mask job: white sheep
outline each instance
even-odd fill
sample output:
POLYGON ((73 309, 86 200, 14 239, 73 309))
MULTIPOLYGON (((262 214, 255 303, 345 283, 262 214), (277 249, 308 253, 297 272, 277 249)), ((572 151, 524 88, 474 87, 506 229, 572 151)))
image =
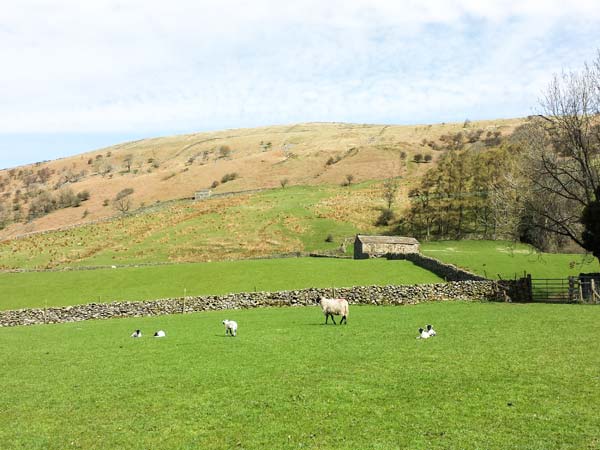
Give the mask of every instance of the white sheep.
POLYGON ((154 337, 160 338, 162 337, 166 337, 166 333, 162 330, 159 330, 154 333, 154 337))
POLYGON ((238 326, 237 322, 229 320, 223 320, 222 324, 223 323, 225 327, 226 333, 226 335, 229 335, 235 337, 237 333, 237 330, 238 326))
POLYGON ((137 329, 139 330, 135 330, 131 335, 132 338, 138 338, 142 337, 142 335, 141 330, 137 329))
POLYGON ((426 331, 422 328, 420 328, 418 329, 419 335, 417 338, 418 339, 428 339, 430 336, 427 331, 426 331))
POLYGON ((430 337, 435 336, 436 336, 436 331, 433 329, 432 325, 428 324, 426 327, 426 331, 430 337))
POLYGON ((334 315, 341 315, 342 317, 340 321, 340 324, 344 323, 347 324, 347 318, 349 314, 349 305, 347 300, 343 298, 330 298, 320 297, 318 301, 326 318, 325 324, 329 323, 328 322, 328 318, 331 317, 334 324, 335 325, 334 315))

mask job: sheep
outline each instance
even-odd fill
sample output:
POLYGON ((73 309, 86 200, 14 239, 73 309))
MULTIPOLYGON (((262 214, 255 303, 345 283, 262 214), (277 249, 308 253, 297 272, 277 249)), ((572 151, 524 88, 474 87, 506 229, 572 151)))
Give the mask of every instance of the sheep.
POLYGON ((223 322, 222 322, 225 327, 226 332, 226 336, 229 335, 235 337, 237 333, 237 326, 238 328, 237 322, 229 320, 223 320, 223 322))
POLYGON ((426 327, 426 331, 430 337, 435 336, 436 336, 436 333, 432 326, 433 325, 428 324, 426 327))
POLYGON ((349 305, 347 300, 343 298, 330 298, 320 297, 318 301, 326 318, 325 324, 329 323, 328 322, 328 318, 331 317, 334 324, 335 325, 334 315, 341 315, 342 317, 340 321, 340 324, 344 323, 347 324, 347 318, 349 314, 349 305))
POLYGON ((142 335, 141 330, 138 329, 134 331, 135 332, 131 334, 132 339, 133 338, 138 338, 142 337, 142 335))
POLYGON ((422 328, 420 328, 418 329, 419 335, 416 339, 428 339, 430 336, 427 331, 426 331, 422 328))
POLYGON ((166 337, 166 333, 162 330, 159 330, 154 333, 154 337, 160 338, 161 337, 166 337))

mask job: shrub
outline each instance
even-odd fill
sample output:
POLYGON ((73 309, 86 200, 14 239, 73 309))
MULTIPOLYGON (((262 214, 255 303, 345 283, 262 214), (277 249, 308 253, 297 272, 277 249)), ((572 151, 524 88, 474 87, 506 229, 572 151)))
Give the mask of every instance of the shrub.
POLYGON ((105 207, 108 206, 110 202, 109 199, 104 199, 102 205, 103 206, 105 207))
POLYGON ((220 182, 216 180, 214 181, 213 181, 210 187, 214 189, 215 188, 219 186, 220 182))
POLYGON ((500 145, 501 141, 501 132, 499 131, 489 131, 486 133, 486 137, 484 140, 484 144, 487 146, 495 146, 500 145))
POLYGON ((132 194, 133 194, 134 190, 131 188, 125 188, 115 195, 115 200, 119 200, 132 194))
POLYGON ((235 172, 231 172, 233 173, 228 173, 224 175, 223 176, 221 179, 221 183, 226 183, 230 181, 232 181, 238 178, 240 176, 235 172))
POLYGON ((383 208, 382 211, 375 224, 377 226, 386 226, 390 224, 395 218, 395 216, 392 210, 388 208, 383 208))
POLYGON ((31 220, 48 214, 56 209, 56 201, 48 192, 44 191, 37 197, 31 202, 27 216, 28 220, 31 220))
POLYGON ((473 143, 478 142, 480 138, 484 131, 483 129, 476 129, 478 130, 473 130, 467 133, 466 138, 468 143, 473 143))
POLYGON ((89 191, 85 190, 78 193, 77 196, 81 201, 85 201, 89 200, 90 196, 90 195, 89 191))
POLYGON ((230 147, 227 145, 221 145, 218 149, 218 157, 221 158, 226 158, 230 156, 232 151, 230 147))
POLYGON ((328 234, 325 240, 325 242, 329 242, 330 243, 334 241, 333 235, 332 234, 328 234))
POLYGON ((416 153, 413 158, 416 163, 420 163, 423 159, 423 155, 419 153, 416 153))
POLYGON ((283 178, 285 179, 280 180, 280 184, 282 188, 285 188, 289 183, 289 179, 287 178, 283 178))
POLYGON ((81 200, 69 187, 60 191, 55 202, 57 209, 72 207, 76 207, 80 206, 81 200))
POLYGON ((334 158, 333 156, 328 159, 326 163, 327 166, 335 164, 341 160, 343 158, 339 155, 336 155, 334 158))
POLYGON ((424 162, 431 162, 432 160, 432 155, 430 154, 426 154, 423 158, 424 162))

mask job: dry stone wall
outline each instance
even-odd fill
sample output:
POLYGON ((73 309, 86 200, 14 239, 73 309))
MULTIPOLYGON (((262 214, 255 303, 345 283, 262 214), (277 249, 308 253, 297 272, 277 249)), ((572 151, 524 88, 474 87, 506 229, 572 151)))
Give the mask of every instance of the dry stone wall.
POLYGON ((483 281, 487 280, 486 278, 472 273, 451 264, 443 263, 442 261, 417 253, 408 253, 406 254, 393 254, 387 255, 388 259, 403 259, 408 260, 448 281, 483 281))
POLYGON ((511 293, 510 282, 482 281, 465 281, 435 284, 371 286, 329 289, 308 289, 288 291, 240 293, 216 296, 203 296, 146 301, 99 303, 42 309, 28 309, 0 311, 0 327, 53 323, 73 322, 94 319, 102 319, 149 316, 217 310, 254 308, 261 307, 289 307, 315 305, 319 296, 334 297, 345 297, 352 304, 395 305, 409 305, 428 301, 465 300, 511 301, 511 293))

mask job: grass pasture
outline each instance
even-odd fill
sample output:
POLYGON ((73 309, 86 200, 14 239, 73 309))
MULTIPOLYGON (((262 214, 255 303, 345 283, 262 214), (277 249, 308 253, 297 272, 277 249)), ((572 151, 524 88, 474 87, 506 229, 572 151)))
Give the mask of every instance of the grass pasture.
POLYGON ((600 266, 595 258, 587 257, 582 254, 559 254, 538 252, 528 245, 504 241, 488 241, 465 240, 461 241, 442 241, 426 242, 422 244, 422 252, 426 255, 467 269, 491 279, 497 279, 499 274, 503 279, 510 279, 523 276, 524 272, 531 273, 534 278, 563 278, 581 273, 600 272, 600 266))
POLYGON ((409 284, 443 282, 439 277, 407 261, 361 260, 319 258, 283 258, 271 259, 185 264, 53 272, 0 273, 0 309, 14 309, 35 307, 58 306, 119 300, 147 300, 188 295, 213 295, 238 292, 290 290, 313 287, 340 287, 358 285, 409 284))
POLYGON ((600 441, 600 393, 600 308, 577 305, 454 303, 428 303, 409 307, 353 307, 346 327, 322 326, 322 314, 316 307, 246 310, 0 329, 1 384, 0 397, 0 447, 7 450, 61 448, 102 449, 188 449, 257 448, 432 449, 599 449, 600 441), (439 335, 427 341, 415 340, 417 326, 433 322, 439 335), (237 338, 225 338, 221 319, 235 319, 241 324, 237 338), (168 337, 158 340, 147 336, 157 329, 165 329, 168 337), (147 334, 137 341, 128 337, 136 327, 147 334))
POLYGON ((282 253, 333 250, 338 248, 345 237, 352 236, 362 230, 375 230, 374 223, 379 212, 375 207, 382 202, 373 183, 364 183, 346 188, 335 186, 297 186, 245 195, 199 201, 182 201, 156 206, 138 214, 127 215, 108 222, 84 225, 67 230, 32 235, 24 238, 0 242, 0 269, 22 268, 39 269, 103 266, 169 262, 202 262, 259 257, 282 253), (325 241, 330 234, 331 242, 325 241))

